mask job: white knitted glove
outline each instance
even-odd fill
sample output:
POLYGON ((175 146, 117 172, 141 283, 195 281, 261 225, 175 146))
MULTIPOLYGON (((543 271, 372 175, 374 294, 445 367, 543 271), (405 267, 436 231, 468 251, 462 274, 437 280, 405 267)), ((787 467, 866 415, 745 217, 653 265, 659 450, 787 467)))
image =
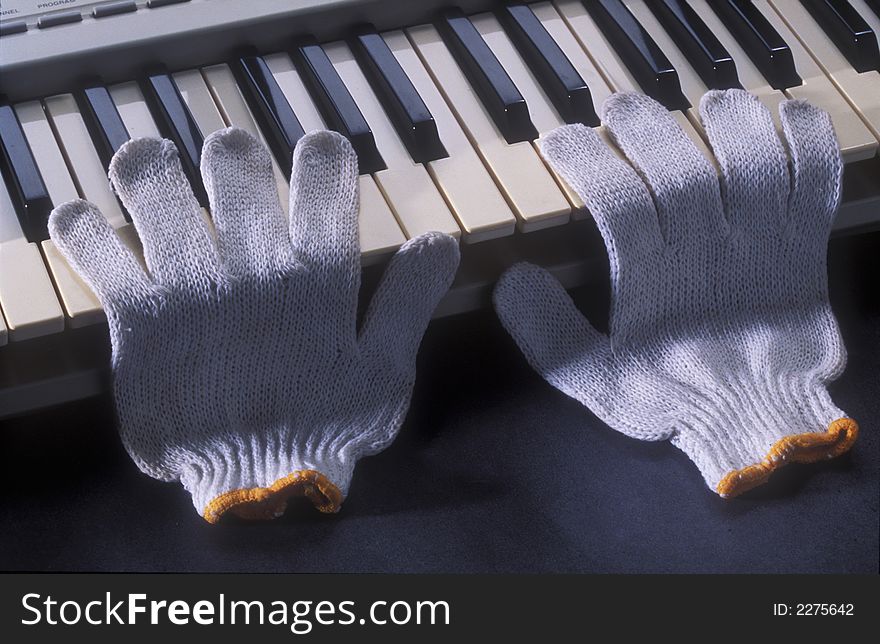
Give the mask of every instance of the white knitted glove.
POLYGON ((612 298, 609 337, 599 333, 582 317, 558 282, 539 267, 520 263, 503 274, 493 296, 501 321, 532 365, 552 385, 581 402, 614 429, 641 440, 670 440, 695 462, 709 486, 727 498, 765 482, 774 470, 788 461, 807 462, 836 456, 848 450, 857 436, 858 426, 833 404, 824 386, 845 368, 845 351, 827 297, 826 254, 829 231, 839 202, 842 165, 830 119, 825 113, 801 101, 783 101, 780 110, 792 168, 769 113, 758 100, 741 90, 708 92, 699 109, 722 176, 687 138, 662 106, 642 95, 618 94, 605 101, 603 121, 632 166, 615 155, 591 129, 578 125, 564 126, 541 140, 542 154, 584 200, 601 231, 610 259, 612 298))
POLYGON ((212 524, 228 511, 247 518, 270 518, 282 513, 291 494, 305 495, 323 512, 336 512, 347 493, 356 460, 384 449, 397 434, 407 410, 414 381, 417 348, 436 304, 451 283, 459 258, 457 242, 447 235, 430 233, 407 242, 391 260, 359 330, 355 327, 361 270, 358 234, 357 158, 347 139, 330 131, 310 134, 299 141, 293 156, 289 224, 281 208, 268 151, 246 132, 232 128, 211 134, 205 141, 201 165, 215 231, 207 224, 182 171, 174 145, 168 141, 144 138, 126 143, 113 158, 109 171, 111 183, 131 216, 144 249, 147 273, 93 205, 84 201, 69 202, 53 211, 48 225, 53 240, 102 301, 110 325, 114 390, 122 440, 140 470, 160 480, 180 480, 191 495, 196 509, 212 524))

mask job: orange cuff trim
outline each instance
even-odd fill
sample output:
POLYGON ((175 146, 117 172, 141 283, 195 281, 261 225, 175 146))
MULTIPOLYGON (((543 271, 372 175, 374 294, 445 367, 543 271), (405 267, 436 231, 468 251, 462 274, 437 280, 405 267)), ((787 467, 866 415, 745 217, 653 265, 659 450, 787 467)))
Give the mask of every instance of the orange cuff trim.
POLYGON ((315 470, 299 470, 274 482, 271 486, 233 490, 222 494, 213 499, 205 508, 203 516, 209 523, 214 524, 228 511, 241 518, 248 520, 271 520, 282 515, 286 508, 288 500, 294 496, 306 496, 320 512, 335 513, 340 509, 343 499, 343 495, 337 486, 321 473, 315 470))
POLYGON ((719 495, 726 498, 734 497, 766 482, 774 471, 789 462, 808 463, 836 457, 848 451, 858 437, 858 424, 851 418, 840 418, 831 423, 826 432, 806 433, 786 436, 775 443, 761 462, 726 474, 719 483, 716 489, 719 495))

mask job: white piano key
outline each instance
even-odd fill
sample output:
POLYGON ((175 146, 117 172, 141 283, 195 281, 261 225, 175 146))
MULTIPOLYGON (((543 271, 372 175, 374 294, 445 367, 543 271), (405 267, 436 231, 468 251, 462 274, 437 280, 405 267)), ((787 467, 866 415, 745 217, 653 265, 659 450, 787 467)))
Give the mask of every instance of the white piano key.
POLYGON ((204 139, 213 132, 224 128, 228 125, 221 114, 201 73, 198 69, 175 72, 172 77, 198 126, 204 139))
POLYGON ((580 45, 564 20, 551 2, 540 2, 529 5, 535 15, 578 72, 589 87, 593 104, 597 114, 601 114, 601 105, 612 92, 612 88, 608 84, 591 59, 580 45))
MULTIPOLYGON (((45 98, 46 108, 83 197, 98 206, 119 235, 143 262, 141 249, 133 226, 126 222, 119 203, 113 194, 103 166, 98 156, 73 97, 69 94, 45 98)), ((68 264, 50 239, 42 243, 44 255, 51 271, 72 327, 79 327, 98 322, 105 318, 97 297, 68 264)), ((130 136, 158 136, 158 130, 136 85, 129 83, 109 89, 130 136)))
MULTIPOLYGON (((232 72, 228 65, 223 64, 202 68, 203 82, 210 91, 209 97, 213 97, 214 103, 222 115, 225 125, 238 127, 248 132, 260 141, 263 145, 268 146, 265 138, 258 127, 251 111, 235 80, 232 72)), ((286 205, 289 199, 289 179, 284 174, 273 157, 272 163, 276 184, 281 204, 286 205)), ((207 137, 207 132, 203 129, 203 134, 207 137)))
MULTIPOLYGON (((589 14, 580 0, 555 0, 554 5, 563 18, 582 47, 590 57, 614 92, 642 92, 637 81, 627 68, 601 30, 589 14)), ((671 115, 682 129, 706 157, 715 161, 705 141, 701 128, 696 128, 682 111, 671 111, 671 115)))
POLYGON ((79 198, 79 194, 57 142, 48 118, 38 100, 15 105, 15 110, 54 206, 60 205, 68 201, 79 198))
MULTIPOLYGON (((33 101, 17 105, 15 109, 54 204, 58 205, 80 197, 41 103, 33 101)), ((71 327, 83 326, 103 320, 103 312, 97 298, 75 273, 50 239, 41 242, 41 248, 71 327)))
POLYGON ((348 46, 340 41, 324 46, 325 52, 357 104, 373 133, 377 147, 388 168, 374 173, 374 178, 385 195, 401 227, 408 238, 430 231, 437 231, 459 236, 462 232, 424 165, 414 163, 368 83, 348 46))
POLYGON ((75 328, 97 323, 104 319, 104 314, 99 301, 97 297, 72 268, 51 240, 44 240, 41 245, 43 253, 71 327, 75 328))
POLYGON ((115 228, 125 224, 125 220, 118 201, 111 190, 105 169, 95 148, 74 97, 70 94, 61 94, 44 99, 44 103, 76 183, 83 198, 95 204, 115 228))
MULTIPOLYGON (((110 187, 104 167, 92 142, 75 100, 70 93, 47 98, 44 102, 79 189, 82 197, 95 204, 115 229, 130 228, 123 215, 119 204, 110 187)), ((103 315, 98 298, 69 266, 55 248, 49 249, 44 243, 44 251, 50 264, 54 267, 53 272, 65 303, 70 303, 72 310, 78 309, 77 315, 71 315, 71 326, 82 326, 102 320, 103 315)))
MULTIPOLYGON (((490 13, 483 13, 471 17, 471 21, 519 90, 526 102, 532 122, 541 136, 565 124, 565 123, 541 88, 537 80, 494 15, 490 13)), ((573 207, 582 212, 585 206, 579 196, 559 177, 554 175, 573 207)))
POLYGON ((779 91, 772 88, 762 74, 736 40, 726 28, 721 20, 706 0, 693 0, 689 3, 695 11, 719 40, 735 61, 739 80, 743 87, 753 93, 779 91))
POLYGON ((528 106, 532 122, 540 134, 544 134, 565 124, 565 122, 542 92, 540 85, 497 19, 492 13, 484 13, 471 16, 470 20, 506 71, 523 96, 528 106))
POLYGON ((65 327, 64 314, 55 292, 52 281, 49 276, 38 246, 22 238, 17 240, 0 243, 0 307, 6 320, 10 339, 16 341, 61 332, 65 327))
MULTIPOLYGON (((363 264, 367 265, 394 251, 404 243, 406 239, 392 211, 371 175, 359 175, 360 212, 359 217, 359 236, 363 264)), ((266 63, 297 117, 306 132, 326 129, 326 125, 317 107, 312 100, 298 72, 287 54, 282 53, 263 57, 266 63)))
POLYGON ((264 61, 270 70, 301 124, 305 132, 326 129, 326 125, 317 107, 311 98, 299 73, 296 69, 289 55, 285 53, 279 53, 262 57, 264 61))
MULTIPOLYGON (((786 94, 792 98, 803 99, 829 112, 839 141, 843 158, 847 163, 871 158, 877 153, 878 141, 840 92, 815 62, 789 27, 773 9, 766 0, 755 0, 753 3, 783 37, 790 48, 797 69, 803 80, 803 85, 786 89, 786 94)), ((859 12, 867 19, 866 12, 859 12)), ((861 0, 850 0, 856 2, 861 0)))
POLYGON ((421 59, 464 131, 483 159, 517 216, 520 230, 528 232, 565 223, 570 219, 571 206, 537 152, 529 142, 508 144, 455 61, 451 53, 435 28, 431 24, 407 28, 407 33, 421 59))
MULTIPOLYGON (((77 328, 100 322, 105 319, 104 311, 97 296, 72 268, 50 238, 42 243, 42 251, 68 318, 70 327, 77 328)), ((127 223, 116 228, 116 233, 131 250, 145 269, 145 263, 142 249, 133 224, 127 223)))
POLYGON ((440 139, 448 153, 447 157, 431 161, 426 164, 430 173, 446 199, 464 232, 464 241, 469 242, 482 241, 512 234, 515 228, 516 218, 427 72, 403 31, 393 31, 381 35, 433 116, 440 139))
MULTIPOLYGON (((705 94, 708 88, 669 35, 642 0, 627 0, 626 5, 671 62, 678 74, 682 91, 692 106, 688 112, 695 115, 699 121, 698 108, 701 97, 705 94)), ((735 56, 735 61, 739 63, 735 56)))
POLYGON ((17 341, 59 332, 64 329, 64 315, 38 247, 35 243, 29 243, 22 232, 13 204, 5 184, 0 179, 0 312, 0 345, 4 344, 7 339, 17 341))
POLYGON ((639 91, 638 82, 618 56, 613 48, 603 35, 602 31, 595 23, 580 0, 556 0, 554 4, 557 10, 569 26, 572 32, 583 47, 614 91, 639 91))
POLYGON ((792 0, 772 0, 768 3, 782 19, 819 66, 858 113, 875 138, 880 139, 880 73, 873 71, 859 73, 850 64, 808 12, 799 2, 792 0))
POLYGON ((363 265, 369 265, 397 250, 407 240, 400 225, 386 199, 372 175, 359 175, 359 199, 360 203, 359 222, 359 241, 361 249, 363 265))
POLYGON ((110 87, 109 91, 113 100, 131 138, 162 138, 143 95, 136 82, 127 82, 110 87))
POLYGON ((16 214, 15 207, 5 182, 0 176, 0 244, 10 243, 20 239, 25 238, 20 222, 16 214))

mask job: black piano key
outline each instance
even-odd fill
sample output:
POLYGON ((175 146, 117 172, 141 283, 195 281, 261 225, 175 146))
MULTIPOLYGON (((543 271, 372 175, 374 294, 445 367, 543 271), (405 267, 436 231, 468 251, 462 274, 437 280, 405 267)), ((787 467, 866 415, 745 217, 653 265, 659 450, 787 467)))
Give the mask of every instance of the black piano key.
POLYGON ((292 161, 292 154, 297 142, 304 134, 304 129, 271 71, 263 59, 254 55, 247 55, 240 58, 234 67, 239 84, 258 122, 281 169, 286 176, 290 176, 292 161))
POLYGON ((459 10, 455 9, 444 13, 436 25, 453 56, 508 143, 535 140, 539 134, 531 120, 526 101, 471 21, 459 10))
POLYGON ((743 48, 746 53, 774 89, 781 90, 801 85, 803 81, 797 72, 791 50, 782 37, 750 0, 718 0, 708 3, 743 48))
POLYGON ((316 44, 305 44, 296 48, 294 59, 301 71, 305 83, 330 128, 339 132, 349 139, 358 156, 359 169, 362 174, 378 172, 387 167, 376 145, 373 133, 353 98, 321 46, 316 44))
MULTIPOLYGON (((92 85, 75 94, 82 115, 97 153, 105 169, 109 169, 110 162, 115 153, 130 137, 126 127, 119 114, 115 104, 108 90, 100 85, 92 85)), ((123 206, 122 211, 127 221, 131 221, 128 213, 123 206)))
POLYGON ((171 76, 165 72, 154 72, 145 76, 141 83, 144 96, 162 135, 175 143, 183 169, 200 204, 207 207, 208 203, 206 192, 203 185, 200 172, 200 157, 203 144, 203 136, 171 76))
POLYGON ((130 137, 125 125, 120 116, 113 100, 106 88, 99 85, 87 87, 76 95, 81 112, 101 161, 108 168, 113 155, 130 137))
POLYGON ((512 40, 535 75, 563 120, 568 123, 581 123, 591 126, 599 126, 600 120, 595 111, 591 94, 586 83, 548 32, 529 6, 516 4, 503 7, 498 13, 512 40))
POLYGON ((353 49, 361 67, 414 161, 422 163, 446 157, 448 154, 440 139, 435 121, 430 111, 383 38, 372 27, 364 26, 358 30, 352 41, 353 49))
POLYGON ((801 0, 801 4, 805 7, 857 72, 880 71, 880 51, 878 47, 877 37, 869 25, 848 0, 801 0))
POLYGON ((690 104, 682 92, 677 72, 667 58, 640 23, 621 0, 592 0, 584 3, 589 13, 604 32, 645 93, 657 100, 670 110, 682 110, 690 108, 690 104))
POLYGON ((690 5, 684 0, 647 0, 647 4, 665 30, 671 37, 703 81, 711 89, 741 88, 734 60, 721 43, 690 5))
POLYGON ((53 204, 20 123, 14 110, 10 105, 0 102, 0 144, 7 183, 11 196, 16 203, 18 216, 24 233, 30 242, 39 242, 48 238, 47 221, 53 208, 53 204))

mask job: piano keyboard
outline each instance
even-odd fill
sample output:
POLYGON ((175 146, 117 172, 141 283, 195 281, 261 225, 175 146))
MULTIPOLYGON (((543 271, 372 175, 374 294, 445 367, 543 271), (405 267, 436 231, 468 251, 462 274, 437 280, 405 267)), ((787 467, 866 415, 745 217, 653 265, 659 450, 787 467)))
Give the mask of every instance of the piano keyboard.
POLYGON ((542 162, 535 143, 541 135, 565 123, 583 123, 602 131, 601 102, 614 91, 642 91, 660 100, 703 153, 712 158, 698 114, 699 98, 709 89, 743 87, 756 95, 776 115, 780 100, 805 98, 831 113, 846 164, 844 200, 834 232, 855 232, 880 225, 880 56, 877 45, 880 11, 873 0, 559 0, 520 4, 467 1, 455 8, 439 3, 371 3, 369 10, 316 1, 217 3, 210 0, 85 2, 73 0, 46 14, 31 0, 3 3, 0 120, 3 180, 0 184, 0 312, 0 364, 0 417, 97 391, 100 361, 81 361, 81 337, 101 338, 101 305, 49 241, 45 223, 52 207, 79 196, 96 203, 126 242, 139 253, 137 235, 106 181, 106 168, 115 150, 131 137, 162 136, 174 140, 193 189, 209 218, 208 204, 198 171, 202 141, 210 132, 232 125, 248 130, 271 149, 280 198, 286 203, 292 149, 304 132, 327 127, 347 135, 359 155, 361 204, 360 230, 366 285, 402 242, 434 229, 460 237, 464 261, 438 316, 483 306, 499 273, 517 259, 543 264, 569 287, 603 277, 601 244, 578 196, 542 162), (50 348, 59 356, 56 363, 41 370, 28 358, 50 348))

